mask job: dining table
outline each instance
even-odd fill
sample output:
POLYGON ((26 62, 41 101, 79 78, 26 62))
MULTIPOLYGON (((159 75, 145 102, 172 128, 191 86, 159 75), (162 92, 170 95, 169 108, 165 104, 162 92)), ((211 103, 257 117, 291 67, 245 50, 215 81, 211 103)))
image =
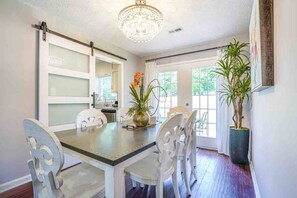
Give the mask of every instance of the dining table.
POLYGON ((65 153, 75 157, 84 162, 92 165, 105 171, 105 194, 106 198, 121 198, 125 197, 125 188, 124 169, 130 165, 154 152, 156 149, 156 136, 161 123, 158 123, 154 125, 140 128, 129 129, 123 128, 123 124, 118 122, 111 122, 113 123, 108 123, 101 126, 94 126, 83 128, 73 129, 62 131, 57 131, 56 134, 63 147, 65 153))
POLYGON ((64 153, 68 154, 75 157, 83 162, 87 163, 105 171, 105 198, 125 198, 125 174, 124 172, 125 168, 156 151, 156 136, 162 121, 158 121, 155 125, 150 125, 146 127, 134 128, 124 128, 123 123, 117 122, 108 123, 100 126, 95 126, 59 131, 55 133, 62 145, 64 153))

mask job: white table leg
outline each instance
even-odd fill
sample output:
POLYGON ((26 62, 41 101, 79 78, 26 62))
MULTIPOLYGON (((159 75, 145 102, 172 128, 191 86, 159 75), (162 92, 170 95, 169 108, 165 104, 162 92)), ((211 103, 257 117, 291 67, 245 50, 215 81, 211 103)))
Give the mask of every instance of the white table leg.
POLYGON ((125 167, 126 167, 139 160, 142 159, 155 151, 155 146, 145 150, 130 158, 122 162, 115 166, 112 166, 108 164, 99 161, 67 148, 63 147, 64 152, 76 157, 81 160, 105 171, 105 197, 108 198, 124 198, 125 196, 125 176, 124 171, 125 167))
POLYGON ((124 198, 125 196, 125 179, 124 168, 121 166, 111 166, 105 169, 105 194, 106 198, 124 198))

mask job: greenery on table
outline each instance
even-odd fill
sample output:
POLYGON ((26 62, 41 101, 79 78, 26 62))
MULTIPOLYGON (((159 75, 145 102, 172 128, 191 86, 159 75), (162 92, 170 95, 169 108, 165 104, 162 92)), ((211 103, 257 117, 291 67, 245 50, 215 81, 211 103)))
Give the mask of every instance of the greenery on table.
POLYGON ((147 113, 152 107, 148 104, 149 98, 150 95, 153 89, 153 86, 150 86, 145 93, 143 82, 144 75, 142 73, 138 72, 134 75, 134 79, 130 86, 130 93, 132 96, 132 101, 129 102, 132 103, 132 107, 130 108, 129 109, 127 113, 129 116, 133 116, 136 113, 142 112, 143 113, 147 113))

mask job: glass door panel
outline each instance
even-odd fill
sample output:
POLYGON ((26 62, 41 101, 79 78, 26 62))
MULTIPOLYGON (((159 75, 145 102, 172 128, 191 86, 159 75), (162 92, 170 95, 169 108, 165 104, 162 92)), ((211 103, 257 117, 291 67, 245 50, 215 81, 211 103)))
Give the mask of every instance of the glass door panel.
POLYGON ((48 65, 54 67, 76 71, 80 72, 89 73, 89 57, 88 55, 64 48, 53 44, 49 44, 49 54, 48 65))
POLYGON ((162 117, 167 117, 167 113, 168 113, 170 108, 173 107, 177 106, 178 101, 177 88, 177 72, 175 71, 170 71, 166 72, 160 72, 158 76, 158 77, 160 84, 161 87, 165 89, 163 90, 161 88, 160 93, 160 97, 159 112, 159 116, 162 117))
POLYGON ((80 112, 85 109, 87 109, 89 108, 89 104, 50 104, 48 110, 49 108, 49 116, 48 114, 49 120, 49 126, 53 126, 69 124, 73 123, 76 119, 76 117, 78 114, 80 112))
POLYGON ((215 76, 213 72, 213 66, 207 66, 205 67, 201 67, 192 69, 192 98, 193 104, 192 109, 195 109, 199 111, 197 115, 197 120, 201 120, 197 126, 197 136, 216 138, 215 128, 216 122, 216 95, 215 91, 216 89, 215 76))
POLYGON ((84 79, 71 77, 58 75, 53 74, 49 74, 48 83, 48 92, 49 96, 54 96, 73 97, 87 97, 90 95, 89 90, 89 79, 84 79))

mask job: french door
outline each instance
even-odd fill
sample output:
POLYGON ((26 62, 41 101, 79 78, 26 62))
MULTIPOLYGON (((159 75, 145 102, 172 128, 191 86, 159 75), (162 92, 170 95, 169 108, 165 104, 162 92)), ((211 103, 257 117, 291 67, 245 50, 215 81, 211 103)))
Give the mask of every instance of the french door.
POLYGON ((46 125, 50 127, 53 131, 64 130, 72 128, 75 128, 75 120, 78 113, 85 109, 91 108, 92 100, 91 94, 94 88, 95 64, 95 56, 92 56, 90 48, 51 34, 46 34, 46 41, 43 40, 42 36, 42 32, 40 32, 39 44, 39 120, 46 125))
POLYGON ((216 76, 213 70, 217 60, 216 57, 212 58, 188 62, 165 65, 158 65, 158 77, 160 84, 166 91, 167 95, 164 92, 160 91, 160 98, 159 115, 162 117, 166 117, 168 112, 171 107, 180 106, 184 106, 191 110, 197 110, 197 122, 196 130, 197 146, 205 148, 215 149, 217 148, 216 131, 216 106, 217 102, 216 89, 216 76))

